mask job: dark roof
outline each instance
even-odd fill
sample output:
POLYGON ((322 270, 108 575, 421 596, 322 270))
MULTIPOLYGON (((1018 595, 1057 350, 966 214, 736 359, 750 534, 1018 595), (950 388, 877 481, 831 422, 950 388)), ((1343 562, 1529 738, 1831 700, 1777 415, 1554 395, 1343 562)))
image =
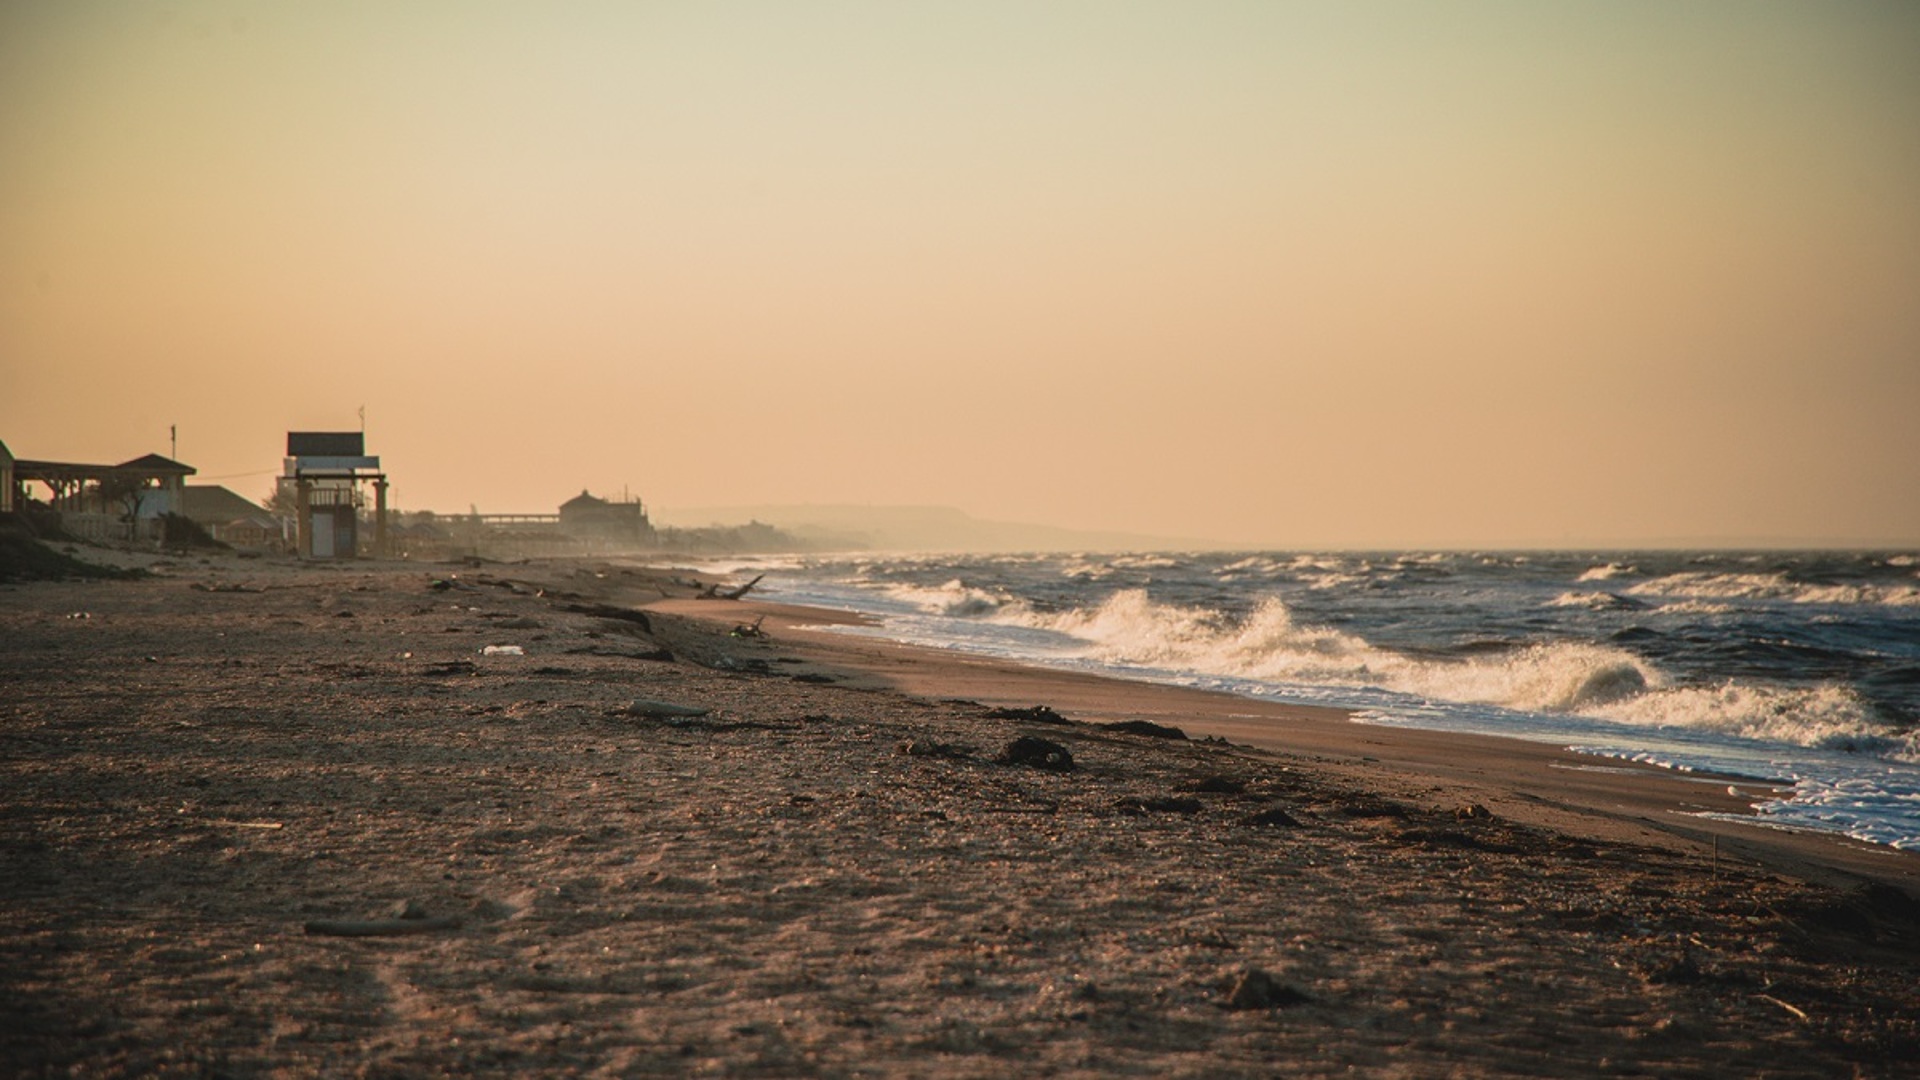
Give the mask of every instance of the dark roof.
POLYGON ((191 485, 184 488, 180 512, 189 518, 204 524, 231 522, 236 519, 268 516, 262 507, 220 485, 191 485))
POLYGON ((593 496, 584 489, 581 494, 561 504, 560 509, 562 511, 604 507, 608 505, 607 501, 593 496))
POLYGON ((183 476, 197 474, 196 469, 154 453, 149 453, 138 458, 119 464, 116 469, 138 471, 153 474, 173 474, 183 476))
POLYGON ((288 432, 286 456, 297 457, 309 456, 322 457, 365 457, 364 434, 360 432, 288 432))

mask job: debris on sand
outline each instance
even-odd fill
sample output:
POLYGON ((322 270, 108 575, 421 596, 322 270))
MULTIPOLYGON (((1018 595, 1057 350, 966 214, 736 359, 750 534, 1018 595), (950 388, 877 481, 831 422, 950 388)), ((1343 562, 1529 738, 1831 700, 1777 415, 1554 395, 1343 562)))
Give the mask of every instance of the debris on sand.
POLYGON ((1225 1008, 1238 1011, 1282 1008, 1307 1002, 1312 1000, 1304 994, 1281 983, 1264 970, 1248 967, 1231 977, 1225 1008))
POLYGON ((1240 795, 1245 793, 1247 785, 1242 779, 1219 775, 1209 775, 1198 779, 1186 786, 1184 790, 1200 793, 1240 795))
POLYGON ((740 600, 766 576, 762 573, 745 584, 737 587, 724 589, 717 583, 708 586, 706 590, 700 594, 700 599, 740 600))
POLYGON ((1146 720, 1135 719, 1131 720, 1100 724, 1103 729, 1117 733, 1138 735, 1155 738, 1163 738, 1183 741, 1188 739, 1186 733, 1178 727, 1162 725, 1146 720))
POLYGON ((1076 769, 1071 753, 1063 746, 1052 741, 1031 736, 1023 736, 1007 744, 996 760, 1002 764, 1027 766, 1052 771, 1067 772, 1076 769))
POLYGON ((975 752, 972 747, 923 739, 916 739, 899 743, 898 748, 901 753, 915 757, 962 760, 973 758, 975 752))
POLYGON ((561 610, 571 613, 587 615, 593 617, 633 624, 649 634, 653 632, 652 621, 644 611, 602 603, 568 603, 561 605, 561 610))
POLYGON ((1050 707, 1043 705, 1037 705, 1027 708, 1000 707, 988 710, 984 715, 991 719, 1005 719, 1061 726, 1068 725, 1072 722, 1050 707))

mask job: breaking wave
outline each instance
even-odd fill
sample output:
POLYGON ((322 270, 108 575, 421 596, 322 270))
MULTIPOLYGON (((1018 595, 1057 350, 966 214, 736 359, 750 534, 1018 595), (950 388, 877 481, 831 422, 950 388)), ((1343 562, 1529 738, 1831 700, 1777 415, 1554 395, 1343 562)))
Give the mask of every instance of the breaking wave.
POLYGON ((1376 687, 1423 697, 1535 710, 1573 711, 1640 693, 1662 681, 1660 675, 1632 654, 1606 646, 1572 643, 1538 645, 1454 660, 1421 658, 1373 645, 1362 638, 1329 628, 1298 624, 1282 600, 1268 597, 1244 619, 1232 620, 1212 611, 1155 602, 1142 590, 1122 590, 1096 607, 1057 614, 1019 613, 1018 621, 1086 641, 1089 658, 1108 663, 1265 681, 1376 687))
POLYGON ((896 585, 885 588, 886 595, 929 614, 968 618, 990 616, 1008 609, 1025 610, 1024 602, 1005 594, 992 592, 968 585, 957 578, 935 587, 896 585))
POLYGON ((1576 608, 1599 611, 1604 610, 1621 610, 1641 608, 1644 604, 1615 594, 1603 592, 1564 592, 1546 604, 1551 607, 1576 608))
POLYGON ((1905 607, 1920 606, 1920 585, 1906 584, 1891 585, 1866 583, 1824 584, 1795 581, 1783 573, 1723 573, 1689 571, 1669 575, 1638 584, 1626 590, 1630 595, 1700 599, 1768 600, 1796 603, 1845 605, 1864 604, 1905 607))
POLYGON ((1556 642, 1453 657, 1417 656, 1377 646, 1356 635, 1325 627, 1299 624, 1282 600, 1268 597, 1243 619, 1232 619, 1211 610, 1155 602, 1141 589, 1119 591, 1097 606, 1050 615, 1004 602, 992 608, 993 620, 1059 632, 1085 643, 1085 658, 1108 664, 1281 683, 1372 687, 1431 700, 1577 715, 1650 727, 1676 727, 1789 744, 1902 757, 1920 754, 1914 736, 1895 734, 1854 691, 1838 684, 1808 688, 1778 688, 1730 683, 1715 687, 1679 686, 1645 660, 1622 649, 1594 643, 1556 642))
POLYGON ((1683 728, 1822 749, 1871 754, 1911 762, 1920 761, 1920 744, 1915 733, 1899 733, 1877 719, 1870 705, 1845 686, 1830 683, 1808 688, 1781 688, 1729 682, 1716 687, 1670 688, 1618 701, 1596 711, 1597 716, 1642 726, 1683 728))

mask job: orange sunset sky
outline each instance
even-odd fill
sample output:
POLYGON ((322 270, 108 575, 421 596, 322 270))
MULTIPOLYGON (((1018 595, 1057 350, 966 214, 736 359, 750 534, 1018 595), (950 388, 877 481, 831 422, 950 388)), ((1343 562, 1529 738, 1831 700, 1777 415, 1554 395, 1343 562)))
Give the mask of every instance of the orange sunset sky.
POLYGON ((901 3, 11 2, 0 5, 0 436, 18 457, 113 462, 169 447, 207 479, 262 497, 290 429, 367 429, 402 509, 547 512, 579 489, 640 494, 656 507, 802 503, 952 505, 980 517, 1281 547, 1685 543, 1920 543, 1920 5, 1908 2, 901 3))

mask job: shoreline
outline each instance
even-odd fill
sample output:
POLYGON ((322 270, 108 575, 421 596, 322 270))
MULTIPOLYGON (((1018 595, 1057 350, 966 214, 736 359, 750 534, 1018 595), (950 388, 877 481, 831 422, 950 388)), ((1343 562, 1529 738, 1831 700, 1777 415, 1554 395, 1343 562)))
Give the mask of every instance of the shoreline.
POLYGON ((764 616, 767 633, 817 664, 860 673, 870 686, 930 699, 964 698, 1003 708, 1046 704, 1071 717, 1098 723, 1141 720, 1179 727, 1195 738, 1214 737, 1261 751, 1311 761, 1317 768, 1355 783, 1390 786, 1436 810, 1479 804, 1502 816, 1588 839, 1647 843, 1699 857, 1747 860, 1831 886, 1872 880, 1920 894, 1920 855, 1834 833, 1769 825, 1754 807, 1792 786, 1745 777, 1686 772, 1527 740, 1368 724, 1350 719, 1352 711, 1043 667, 817 628, 867 622, 851 613, 748 599, 733 601, 666 599, 642 604, 647 609, 727 626, 764 616))
POLYGON ((308 565, 196 555, 156 560, 147 580, 0 586, 0 850, 0 1056, 26 1075, 917 1075, 1675 1075, 1894 1076, 1920 1053, 1920 899, 1899 881, 1720 843, 1646 814, 1581 805, 1630 794, 1671 804, 1676 784, 1628 770, 1584 771, 1537 744, 1448 740, 1220 695, 1026 668, 799 628, 820 612, 766 610, 769 639, 731 635, 762 606, 704 599, 683 573, 600 562, 308 565), (1043 768, 1012 752, 1030 738, 1071 753, 1074 769, 1043 768), (1287 739, 1278 750, 1204 738, 1212 723, 1287 739), (1186 741, 1099 725, 1132 719, 1185 728, 1186 741), (990 706, 1058 708, 1070 722, 990 706))

